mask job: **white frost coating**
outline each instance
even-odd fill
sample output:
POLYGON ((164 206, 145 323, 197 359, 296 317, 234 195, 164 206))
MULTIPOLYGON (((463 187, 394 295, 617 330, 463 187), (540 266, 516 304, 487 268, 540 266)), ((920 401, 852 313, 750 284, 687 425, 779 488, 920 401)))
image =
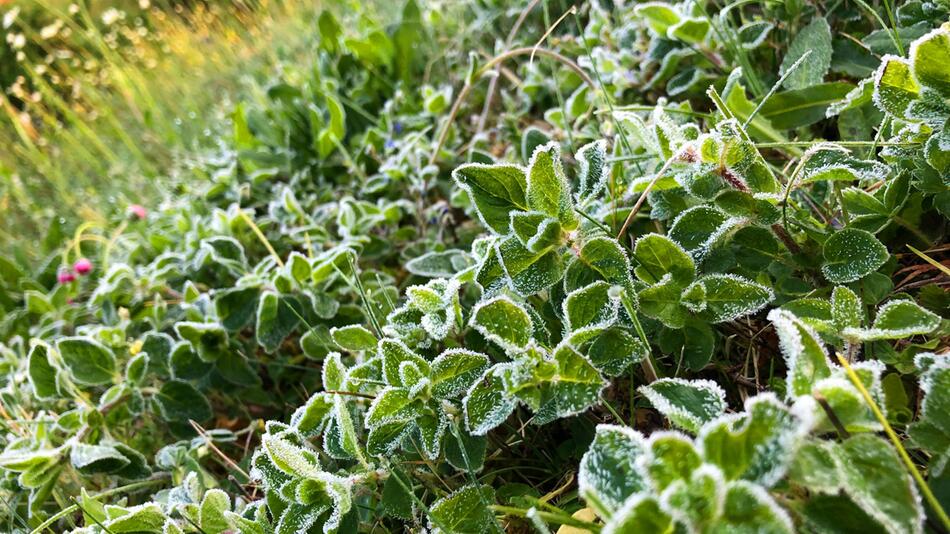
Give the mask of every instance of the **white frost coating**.
POLYGON ((680 378, 661 378, 648 385, 639 387, 639 391, 646 396, 656 409, 674 423, 695 433, 705 423, 722 414, 726 410, 725 391, 714 381, 704 379, 688 380, 680 378), (704 404, 699 406, 687 406, 677 403, 663 392, 658 390, 669 384, 694 390, 705 396, 704 404))
POLYGON ((707 239, 691 252, 697 261, 701 261, 717 245, 734 230, 738 231, 749 222, 742 217, 729 217, 713 232, 709 235, 707 239))
POLYGON ((543 248, 539 246, 541 238, 545 236, 548 227, 559 222, 552 218, 545 218, 538 227, 537 231, 525 244, 527 249, 532 252, 539 252, 543 248))
POLYGON ((848 149, 836 144, 828 142, 820 142, 811 147, 803 154, 802 159, 805 163, 800 174, 800 182, 805 183, 820 179, 826 173, 834 171, 848 171, 855 179, 876 181, 886 179, 890 171, 888 166, 873 160, 859 160, 853 157, 848 149), (815 165, 816 155, 824 153, 835 153, 840 154, 841 160, 828 162, 822 165, 815 165), (864 168, 855 167, 859 165, 864 168))
POLYGON ((478 163, 476 162, 464 164, 454 169, 451 175, 457 186, 464 191, 465 191, 471 200, 471 205, 483 226, 486 229, 495 234, 494 229, 488 223, 475 201, 475 196, 470 185, 466 183, 459 177, 460 171, 472 168, 490 169, 501 166, 519 170, 525 175, 525 184, 527 187, 527 175, 528 168, 514 163, 490 164, 478 163))
POLYGON ((757 312, 774 300, 775 296, 771 288, 757 283, 738 275, 727 273, 707 275, 700 279, 706 289, 707 308, 711 308, 708 302, 717 302, 710 299, 711 292, 709 284, 719 280, 730 280, 750 287, 764 295, 750 302, 730 303, 726 306, 726 301, 720 301, 721 312, 714 313, 714 322, 724 322, 740 318, 757 312))
POLYGON ((530 520, 533 527, 541 534, 551 534, 551 532, 544 520, 539 516, 537 508, 532 507, 527 510, 526 514, 526 518, 530 520))
POLYGON ((775 461, 768 470, 759 475, 759 483, 769 488, 779 481, 785 474, 797 448, 803 439, 814 426, 814 417, 810 414, 791 410, 771 392, 764 392, 746 399, 743 413, 725 414, 703 425, 698 434, 695 443, 702 457, 706 458, 705 441, 708 434, 719 427, 723 427, 732 436, 737 437, 746 431, 752 422, 752 412, 757 404, 769 404, 781 411, 789 413, 793 418, 797 418, 797 423, 793 429, 779 429, 774 439, 755 447, 755 453, 775 457, 775 461), (782 451, 780 455, 768 454, 776 451, 782 451))
POLYGON ((605 187, 609 172, 609 166, 606 161, 606 155, 607 143, 605 139, 601 139, 587 144, 580 148, 575 155, 575 159, 579 162, 579 174, 580 178, 579 189, 576 200, 579 202, 585 200, 579 196, 583 195, 588 198, 596 196, 605 187), (595 178, 592 183, 588 183, 590 171, 590 160, 599 158, 602 159, 601 164, 600 175, 595 178), (587 155, 590 151, 594 154, 591 156, 587 155))
POLYGON ((616 460, 625 461, 628 468, 632 471, 638 473, 645 479, 643 471, 638 465, 638 459, 647 449, 647 442, 643 435, 630 427, 617 425, 599 424, 595 430, 595 435, 593 443, 581 459, 577 475, 577 487, 578 491, 590 505, 603 514, 609 514, 614 500, 611 496, 605 496, 600 494, 606 484, 610 482, 632 482, 626 479, 615 480, 617 473, 601 464, 608 460, 616 460), (611 434, 628 442, 620 444, 625 450, 618 451, 602 449, 614 443, 607 437, 611 434), (639 453, 640 456, 624 457, 626 452, 639 453), (619 458, 616 452, 620 452, 619 458))
POLYGON ((799 360, 805 349, 799 329, 803 329, 818 343, 826 363, 832 371, 837 367, 834 363, 829 361, 827 352, 824 345, 813 328, 796 317, 792 312, 779 308, 775 308, 768 313, 767 319, 771 322, 778 335, 780 349, 785 359, 788 372, 786 379, 786 397, 790 399, 794 396, 792 386, 796 375, 796 371, 799 367, 799 360))
POLYGON ((940 326, 942 320, 940 316, 929 311, 910 301, 902 299, 889 301, 880 307, 872 327, 868 329, 858 328, 845 328, 842 332, 842 336, 846 338, 853 338, 868 341, 887 339, 898 339, 930 333, 940 326), (887 328, 888 321, 905 319, 912 316, 913 313, 917 315, 915 324, 909 324, 901 328, 887 328))
POLYGON ((517 367, 514 362, 497 363, 485 371, 479 379, 472 383, 465 396, 463 403, 463 411, 467 429, 472 435, 481 436, 501 424, 520 403, 519 399, 511 396, 501 389, 502 403, 494 406, 484 413, 483 420, 474 426, 470 416, 469 401, 473 392, 481 382, 494 379, 503 382, 500 374, 506 370, 517 373, 517 367))
MULTIPOLYGON (((526 346, 519 346, 504 339, 487 329, 485 326, 478 323, 476 319, 481 309, 496 302, 505 302, 515 307, 524 313, 529 325, 529 332, 533 333, 534 327, 532 318, 530 314, 524 310, 522 306, 507 296, 501 295, 488 300, 478 302, 472 309, 470 317, 469 326, 473 328, 485 337, 486 340, 496 343, 499 346, 509 355, 516 354, 524 350, 526 346)), ((529 334, 528 345, 532 342, 533 336, 529 334)))
MULTIPOLYGON (((598 290, 604 286, 609 286, 607 282, 601 281, 596 281, 586 286, 576 289, 568 294, 562 302, 562 315, 568 319, 565 324, 565 337, 568 337, 570 326, 575 322, 571 319, 570 306, 577 299, 583 299, 585 294, 590 291, 598 290)), ((605 327, 614 323, 617 319, 619 313, 620 301, 618 294, 611 295, 610 287, 605 292, 608 297, 608 304, 606 308, 600 310, 593 322, 582 326, 584 327, 605 327)))
POLYGON ((341 384, 331 384, 332 378, 333 377, 328 374, 331 369, 336 369, 340 371, 339 376, 340 382, 345 381, 347 370, 347 368, 342 364, 340 352, 333 351, 328 354, 324 360, 324 364, 321 370, 321 379, 324 390, 340 389, 341 384))
MULTIPOLYGON (((913 73, 913 65, 908 61, 901 57, 891 54, 886 54, 881 57, 881 62, 877 70, 874 75, 874 82, 875 88, 880 87, 881 81, 885 72, 886 67, 890 61, 894 61, 902 63, 907 66, 909 71, 913 73)), ((872 101, 881 112, 888 113, 884 105, 880 100, 880 91, 875 90, 872 95, 872 101)))
POLYGON ((304 451, 309 452, 276 435, 266 434, 262 438, 262 445, 273 463, 279 469, 292 476, 314 477, 323 471, 317 461, 317 454, 305 455, 304 451), (282 465, 287 466, 285 470, 282 465))
POLYGON ((378 393, 367 411, 364 420, 364 427, 368 429, 373 429, 392 422, 410 420, 410 415, 418 415, 417 412, 406 414, 401 412, 412 403, 412 399, 407 388, 391 386, 387 386, 378 393), (386 403, 392 402, 394 400, 401 400, 400 396, 404 397, 405 402, 390 415, 377 417, 376 412, 384 408, 386 403))
POLYGON ((842 100, 832 103, 826 108, 825 117, 831 118, 850 108, 855 101, 861 98, 869 85, 873 88, 873 81, 870 77, 860 81, 856 87, 848 92, 842 100))
MULTIPOLYGON (((914 358, 914 362, 916 367, 924 372, 920 379, 920 387, 926 395, 932 391, 934 376, 940 370, 950 369, 950 357, 945 354, 939 355, 932 352, 918 353, 914 358)), ((926 402, 921 413, 923 420, 926 410, 926 402)))

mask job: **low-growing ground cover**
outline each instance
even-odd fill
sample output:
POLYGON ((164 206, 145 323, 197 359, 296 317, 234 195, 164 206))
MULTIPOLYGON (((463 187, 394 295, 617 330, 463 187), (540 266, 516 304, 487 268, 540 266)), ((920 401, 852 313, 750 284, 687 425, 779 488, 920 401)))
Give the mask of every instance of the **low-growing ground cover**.
POLYGON ((0 258, 0 354, 3 366, 0 511, 6 531, 96 533, 505 532, 946 532, 950 526, 950 422, 946 222, 950 206, 950 30, 947 5, 935 2, 591 3, 577 7, 541 0, 511 8, 500 2, 352 6, 351 12, 322 11, 310 25, 311 62, 282 61, 255 96, 233 107, 218 149, 177 168, 173 194, 158 204, 123 206, 107 224, 78 226, 46 240, 52 253, 32 266, 0 258))

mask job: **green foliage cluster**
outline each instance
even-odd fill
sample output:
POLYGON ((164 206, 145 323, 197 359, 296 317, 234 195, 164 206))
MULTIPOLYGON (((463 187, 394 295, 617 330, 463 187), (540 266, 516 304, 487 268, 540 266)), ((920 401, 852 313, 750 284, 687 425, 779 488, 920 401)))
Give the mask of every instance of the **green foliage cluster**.
POLYGON ((256 100, 235 105, 219 150, 192 163, 189 178, 161 206, 132 208, 102 233, 80 225, 72 237, 51 233, 47 261, 31 268, 0 257, 1 496, 8 506, 0 515, 8 532, 138 533, 547 532, 565 526, 592 532, 941 532, 949 527, 950 378, 947 267, 932 257, 944 253, 950 204, 950 31, 947 5, 931 2, 642 3, 586 5, 577 12, 544 0, 510 10, 487 1, 444 9, 409 0, 398 14, 323 12, 314 23, 312 64, 283 66, 256 100), (507 39, 485 28, 514 24, 507 39))

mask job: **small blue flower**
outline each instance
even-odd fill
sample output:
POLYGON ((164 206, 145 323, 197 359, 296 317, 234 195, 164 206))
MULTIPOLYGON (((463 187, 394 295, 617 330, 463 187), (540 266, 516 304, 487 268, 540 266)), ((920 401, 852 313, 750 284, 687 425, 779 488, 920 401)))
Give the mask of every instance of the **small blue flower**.
POLYGON ((401 134, 403 130, 403 125, 401 122, 397 121, 393 123, 393 130, 396 135, 401 134))
POLYGON ((387 149, 391 149, 395 147, 395 142, 391 139, 387 139, 384 144, 384 148, 387 149))

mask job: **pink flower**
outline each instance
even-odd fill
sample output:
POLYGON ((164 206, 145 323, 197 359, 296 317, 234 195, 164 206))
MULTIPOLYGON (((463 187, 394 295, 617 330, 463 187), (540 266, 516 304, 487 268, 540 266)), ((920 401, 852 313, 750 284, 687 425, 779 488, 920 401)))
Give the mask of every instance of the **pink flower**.
POLYGON ((76 273, 82 276, 86 275, 92 271, 93 265, 87 258, 81 258, 76 261, 73 267, 76 273))
POLYGON ((145 219, 147 215, 147 211, 145 207, 141 205, 137 204, 131 204, 128 209, 129 214, 135 218, 140 220, 145 219))
POLYGON ((60 269, 57 274, 57 282, 64 285, 72 282, 76 279, 75 275, 67 269, 60 269))

